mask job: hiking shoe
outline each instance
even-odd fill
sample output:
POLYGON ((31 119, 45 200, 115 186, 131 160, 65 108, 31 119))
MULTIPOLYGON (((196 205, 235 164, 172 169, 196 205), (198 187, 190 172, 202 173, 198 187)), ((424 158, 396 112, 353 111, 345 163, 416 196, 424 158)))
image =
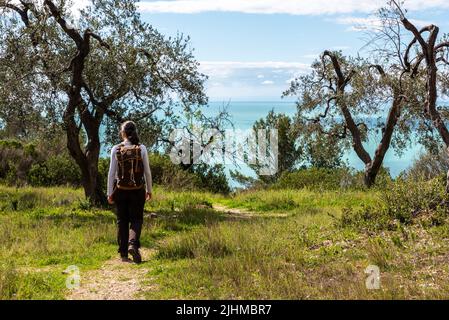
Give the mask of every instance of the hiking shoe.
POLYGON ((130 246, 128 250, 128 252, 132 257, 134 262, 138 264, 142 262, 142 258, 138 248, 133 247, 135 246, 130 246))
POLYGON ((130 258, 129 260, 127 253, 126 255, 121 254, 123 255, 120 255, 121 261, 124 262, 130 262, 130 258))

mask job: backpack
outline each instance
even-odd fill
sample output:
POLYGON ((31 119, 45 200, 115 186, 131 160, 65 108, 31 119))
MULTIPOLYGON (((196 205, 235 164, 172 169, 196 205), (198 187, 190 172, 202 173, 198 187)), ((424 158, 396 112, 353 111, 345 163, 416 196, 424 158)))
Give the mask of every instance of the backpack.
POLYGON ((144 168, 142 158, 140 145, 128 146, 123 145, 125 144, 120 144, 117 149, 116 154, 117 163, 118 163, 117 183, 116 185, 118 189, 130 190, 134 190, 142 188, 144 181, 144 168))

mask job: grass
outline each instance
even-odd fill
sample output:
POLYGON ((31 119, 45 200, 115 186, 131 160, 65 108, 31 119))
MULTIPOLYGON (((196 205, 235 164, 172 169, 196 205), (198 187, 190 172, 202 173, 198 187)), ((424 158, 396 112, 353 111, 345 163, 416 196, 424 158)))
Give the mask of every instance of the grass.
MULTIPOLYGON (((93 209, 84 201, 82 191, 69 188, 15 188, 0 186, 0 262, 0 299, 62 299, 66 294, 65 281, 66 277, 62 273, 69 265, 76 265, 82 272, 99 267, 107 260, 116 255, 116 230, 114 211, 93 209)), ((159 219, 145 219, 145 232, 142 238, 142 246, 153 248, 158 240, 176 233, 194 229, 220 218, 216 213, 207 208, 208 202, 194 193, 180 194, 156 191, 155 201, 145 209, 149 212, 158 212, 159 219), (195 206, 202 208, 197 210, 195 206)))
MULTIPOLYGON (((384 299, 444 298, 449 294, 447 257, 449 250, 449 224, 444 222, 437 225, 418 223, 398 226, 394 229, 369 231, 341 223, 340 217, 345 208, 362 208, 367 205, 376 206, 380 195, 375 191, 335 191, 287 190, 243 192, 227 197, 197 192, 171 192, 156 188, 153 201, 146 206, 147 216, 141 241, 143 246, 157 250, 154 258, 144 264, 150 271, 147 278, 141 280, 149 285, 144 297, 151 299, 384 299), (364 284, 368 276, 364 270, 370 265, 378 266, 381 273, 381 289, 369 291, 364 284), (251 218, 234 218, 229 214, 213 211, 213 204, 252 211, 251 218), (157 212, 157 218, 149 218, 149 212, 157 212), (282 217, 266 213, 289 213, 282 217)), ((100 267, 106 260, 116 256, 115 231, 115 218, 112 211, 92 209, 84 202, 82 191, 68 188, 11 188, 0 185, 0 299, 63 299, 66 295, 64 270, 70 265, 77 265, 82 272, 100 267)))
POLYGON ((105 260, 112 256, 114 245, 114 216, 109 212, 90 209, 86 210, 81 191, 68 188, 32 188, 14 189, 0 186, 0 256, 1 266, 0 297, 6 299, 64 299, 65 277, 62 273, 69 265, 77 265, 82 270, 97 267, 105 260))
POLYGON ((232 208, 243 208, 251 211, 262 212, 284 212, 299 213, 319 209, 335 211, 337 214, 343 207, 358 207, 364 204, 374 204, 377 198, 378 193, 374 191, 370 192, 358 191, 331 191, 327 190, 317 191, 307 190, 309 189, 293 190, 286 189, 284 190, 271 190, 249 191, 236 194, 228 198, 220 199, 217 202, 232 208))

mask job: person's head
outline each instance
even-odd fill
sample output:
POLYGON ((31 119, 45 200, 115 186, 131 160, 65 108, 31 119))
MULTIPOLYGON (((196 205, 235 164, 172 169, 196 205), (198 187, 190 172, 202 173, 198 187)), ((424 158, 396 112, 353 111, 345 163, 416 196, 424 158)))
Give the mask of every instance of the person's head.
POLYGON ((120 133, 123 140, 127 139, 133 144, 139 144, 139 139, 136 124, 132 121, 125 121, 121 126, 120 133))

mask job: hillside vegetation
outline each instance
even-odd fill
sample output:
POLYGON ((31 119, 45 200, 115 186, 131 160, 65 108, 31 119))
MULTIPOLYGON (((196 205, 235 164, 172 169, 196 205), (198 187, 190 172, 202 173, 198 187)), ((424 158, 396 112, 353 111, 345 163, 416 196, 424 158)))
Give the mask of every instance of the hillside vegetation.
MULTIPOLYGON (((156 187, 153 201, 147 204, 142 246, 155 252, 143 265, 132 267, 150 270, 141 278, 144 297, 150 299, 202 298, 207 299, 314 299, 445 298, 449 292, 448 278, 449 226, 444 204, 443 183, 440 179, 412 183, 400 179, 388 185, 388 193, 381 190, 360 190, 288 189, 249 191, 224 196, 203 192, 190 192, 170 191, 156 187), (368 276, 364 271, 371 264, 380 268, 381 285, 379 290, 367 290, 365 283, 368 276)), ((112 210, 92 208, 84 198, 82 190, 62 187, 46 188, 19 188, 0 186, 0 298, 5 299, 65 299, 70 292, 65 285, 67 275, 63 273, 69 265, 76 265, 84 273, 98 268, 108 260, 117 258, 115 238, 115 218, 112 210)))

